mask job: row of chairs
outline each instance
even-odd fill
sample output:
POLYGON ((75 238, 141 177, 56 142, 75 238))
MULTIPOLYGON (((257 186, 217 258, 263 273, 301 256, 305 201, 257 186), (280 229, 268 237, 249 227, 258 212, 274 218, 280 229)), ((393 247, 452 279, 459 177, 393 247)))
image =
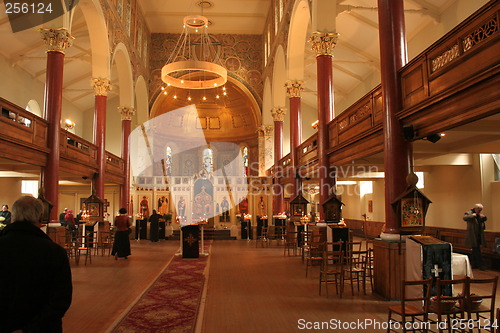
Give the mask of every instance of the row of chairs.
POLYGON ((319 281, 319 294, 321 295, 323 283, 325 286, 327 298, 328 296, 328 285, 335 284, 337 294, 342 298, 346 283, 350 285, 351 293, 353 296, 355 284, 359 293, 361 287, 364 295, 366 295, 366 286, 368 281, 373 287, 372 263, 373 253, 373 249, 368 247, 362 248, 362 242, 325 242, 319 245, 318 255, 321 254, 319 281))
POLYGON ((403 281, 401 299, 400 304, 389 306, 387 332, 396 331, 395 327, 401 327, 403 332, 414 331, 409 328, 418 328, 422 331, 455 332, 479 332, 484 331, 495 332, 496 323, 494 313, 498 276, 486 279, 473 279, 469 278, 450 280, 432 279, 413 281, 403 281), (443 296, 446 290, 452 291, 450 296, 443 296), (430 296, 434 289, 436 296, 430 296), (457 289, 462 290, 457 293, 457 289))
POLYGON ((286 244, 286 236, 287 232, 285 226, 271 226, 267 227, 263 226, 260 233, 256 239, 256 247, 260 246, 263 247, 269 247, 274 240, 276 243, 276 245, 286 244))
POLYGON ((102 231, 98 232, 94 231, 84 233, 79 229, 76 230, 65 230, 63 237, 59 242, 67 252, 69 258, 75 259, 76 264, 79 264, 81 256, 85 256, 85 265, 92 262, 92 255, 96 255, 100 252, 103 257, 106 251, 110 256, 114 240, 114 234, 110 231, 102 231))

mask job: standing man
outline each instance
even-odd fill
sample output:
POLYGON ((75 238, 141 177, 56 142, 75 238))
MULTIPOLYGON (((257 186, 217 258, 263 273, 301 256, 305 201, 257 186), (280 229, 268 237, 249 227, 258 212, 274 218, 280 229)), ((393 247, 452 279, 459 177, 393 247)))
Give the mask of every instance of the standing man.
POLYGON ((41 201, 30 196, 23 196, 14 203, 12 209, 12 223, 4 228, 0 234, 0 306, 2 316, 0 322, 0 333, 15 332, 62 332, 62 319, 71 304, 72 296, 72 286, 70 265, 65 250, 50 239, 40 228, 44 209, 41 201))
POLYGON ((472 268, 480 268, 481 270, 485 270, 485 267, 483 265, 481 253, 480 245, 486 246, 484 235, 485 224, 484 222, 488 219, 485 215, 481 213, 483 209, 483 204, 478 203, 469 211, 465 212, 463 219, 467 224, 467 232, 465 241, 465 245, 472 247, 472 268))
POLYGON ((69 208, 64 208, 63 212, 61 214, 60 212, 59 218, 61 226, 66 226, 66 221, 65 217, 67 213, 68 209, 69 208))

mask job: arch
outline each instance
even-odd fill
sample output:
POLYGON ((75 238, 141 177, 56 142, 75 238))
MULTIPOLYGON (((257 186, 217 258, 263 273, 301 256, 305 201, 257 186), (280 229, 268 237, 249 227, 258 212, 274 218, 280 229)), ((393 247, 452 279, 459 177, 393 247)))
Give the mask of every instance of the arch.
POLYGON ((266 78, 265 82, 264 83, 263 100, 262 119, 262 124, 265 125, 271 125, 273 124, 273 120, 271 114, 271 110, 273 106, 272 94, 272 90, 271 83, 269 78, 266 78))
POLYGON ((139 76, 136 81, 135 86, 135 100, 136 104, 135 106, 137 123, 139 124, 145 122, 149 117, 149 109, 148 94, 148 90, 146 82, 143 76, 139 76))
POLYGON ((132 68, 128 50, 123 43, 118 43, 113 53, 112 64, 116 64, 117 74, 118 74, 119 96, 119 102, 120 106, 133 107, 134 105, 134 90, 132 68))
POLYGON ((80 0, 79 7, 81 9, 87 24, 91 46, 92 62, 92 77, 97 78, 110 78, 110 58, 108 34, 105 18, 99 0, 80 0))
POLYGON ((310 8, 307 0, 300 0, 295 5, 293 9, 290 25, 290 28, 288 38, 287 57, 288 63, 287 70, 287 76, 289 80, 302 80, 304 77, 304 69, 305 49, 307 34, 307 28, 310 22, 310 8))
POLYGON ((286 78, 286 66, 285 53, 281 44, 277 49, 274 59, 274 61, 272 87, 273 107, 286 107, 286 91, 285 86, 286 78))
POLYGON ((32 99, 28 102, 28 103, 25 109, 30 112, 40 117, 43 117, 43 113, 38 102, 36 100, 32 99))

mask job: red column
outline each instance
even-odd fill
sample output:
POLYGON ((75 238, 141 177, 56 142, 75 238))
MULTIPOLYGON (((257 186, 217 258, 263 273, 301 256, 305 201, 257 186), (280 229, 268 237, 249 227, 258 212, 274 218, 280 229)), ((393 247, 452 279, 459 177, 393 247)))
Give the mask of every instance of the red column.
POLYGON ((379 30, 381 69, 381 77, 384 117, 384 158, 385 180, 385 208, 386 220, 385 233, 394 234, 399 232, 399 220, 392 208, 391 204, 407 187, 406 178, 410 170, 408 159, 408 142, 404 139, 403 128, 395 115, 402 107, 400 78, 397 71, 407 63, 403 0, 378 0, 379 30))
POLYGON ((301 101, 300 92, 303 90, 302 81, 289 81, 286 86, 287 88, 287 93, 289 97, 290 109, 290 150, 292 169, 290 183, 292 186, 292 198, 296 197, 299 193, 299 179, 298 166, 299 164, 297 151, 302 141, 302 129, 301 106, 301 101))
POLYGON ((274 175, 274 197, 273 214, 275 215, 279 213, 284 212, 284 192, 283 188, 279 184, 279 178, 283 176, 284 172, 279 166, 279 162, 283 155, 283 124, 284 118, 286 111, 284 108, 273 108, 272 113, 274 121, 274 166, 275 170, 274 175))
POLYGON ((122 151, 121 156, 124 162, 124 182, 120 189, 120 208, 126 208, 130 215, 132 215, 132 207, 130 207, 130 166, 129 143, 129 138, 131 131, 131 118, 135 112, 134 112, 133 108, 124 107, 120 107, 121 116, 122 122, 122 151))
POLYGON ((97 175, 94 179, 94 183, 95 195, 104 201, 105 168, 106 164, 105 135, 106 125, 106 111, 107 93, 110 89, 110 83, 108 79, 93 78, 93 87, 96 94, 95 97, 94 126, 94 143, 97 147, 97 175))
POLYGON ((328 124, 333 118, 333 87, 332 64, 332 54, 338 37, 338 33, 324 33, 314 32, 310 40, 313 49, 316 53, 317 67, 318 114, 318 172, 320 205, 319 212, 320 221, 324 222, 324 213, 322 205, 328 198, 330 189, 335 187, 335 178, 330 179, 328 174, 330 169, 327 153, 329 146, 329 141, 328 124))
POLYGON ((47 143, 49 150, 46 166, 42 169, 42 189, 46 199, 54 205, 50 214, 50 220, 54 222, 58 222, 59 208, 58 209, 59 177, 59 157, 60 135, 62 104, 63 71, 64 67, 65 48, 69 47, 72 38, 69 34, 66 29, 41 29, 42 38, 48 43, 44 102, 45 116, 48 122, 47 143))

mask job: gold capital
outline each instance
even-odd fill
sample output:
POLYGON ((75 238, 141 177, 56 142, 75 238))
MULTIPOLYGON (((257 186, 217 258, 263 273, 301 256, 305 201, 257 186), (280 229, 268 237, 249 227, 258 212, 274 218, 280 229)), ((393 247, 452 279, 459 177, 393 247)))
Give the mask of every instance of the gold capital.
POLYGON ((297 80, 290 80, 286 82, 285 86, 287 91, 287 95, 290 97, 301 97, 301 93, 304 89, 303 85, 305 81, 297 80))
POLYGON ((107 96, 107 92, 111 91, 111 83, 109 79, 105 78, 92 78, 91 80, 91 84, 93 88, 96 95, 101 96, 107 96))
POLYGON ((286 114, 286 108, 276 107, 278 108, 272 108, 271 111, 272 116, 274 121, 284 121, 284 118, 286 114))
POLYGON ((308 42, 312 43, 312 51, 316 52, 316 56, 325 55, 333 55, 333 50, 336 46, 339 35, 338 33, 330 33, 314 32, 308 41, 308 42))
POLYGON ((64 54, 65 49, 71 46, 73 39, 74 39, 65 28, 54 29, 52 28, 48 29, 44 28, 41 28, 40 31, 42 38, 46 43, 48 48, 46 52, 56 51, 64 54))
POLYGON ((131 120, 133 115, 135 115, 135 111, 133 107, 124 107, 120 106, 122 107, 118 107, 118 109, 121 115, 121 119, 122 121, 127 120, 131 120))
POLYGON ((273 130, 273 126, 267 125, 262 125, 257 128, 257 132, 259 136, 269 136, 271 135, 273 130))

